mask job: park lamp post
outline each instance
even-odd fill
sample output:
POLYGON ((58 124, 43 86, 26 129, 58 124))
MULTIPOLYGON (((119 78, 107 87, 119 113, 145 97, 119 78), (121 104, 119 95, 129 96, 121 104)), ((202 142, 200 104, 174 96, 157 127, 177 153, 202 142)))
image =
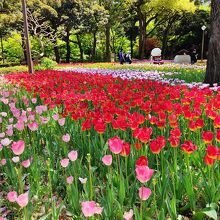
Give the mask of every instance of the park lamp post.
POLYGON ((28 29, 28 20, 27 15, 26 0, 22 0, 22 7, 24 22, 24 35, 26 48, 26 52, 28 68, 28 72, 30 73, 34 73, 32 58, 31 53, 29 38, 28 29))
POLYGON ((203 63, 203 59, 204 47, 204 40, 206 27, 204 24, 201 28, 203 32, 202 37, 202 43, 201 56, 201 60, 203 63))

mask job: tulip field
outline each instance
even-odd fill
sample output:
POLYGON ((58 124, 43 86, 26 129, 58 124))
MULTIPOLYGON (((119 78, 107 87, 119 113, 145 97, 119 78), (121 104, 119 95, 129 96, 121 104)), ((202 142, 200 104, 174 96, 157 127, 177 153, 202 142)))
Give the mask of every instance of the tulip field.
MULTIPOLYGON (((38 71, 31 75, 25 72, 8 74, 0 76, 0 220, 48 220, 71 220, 75 219, 104 220, 157 220, 220 219, 220 88, 216 87, 210 88, 200 82, 190 82, 177 77, 184 73, 173 70, 169 71, 143 69, 129 67, 119 68, 103 68, 104 64, 95 68, 83 65, 55 70, 38 71)), ((201 72, 202 67, 197 69, 188 68, 186 72, 201 72)))

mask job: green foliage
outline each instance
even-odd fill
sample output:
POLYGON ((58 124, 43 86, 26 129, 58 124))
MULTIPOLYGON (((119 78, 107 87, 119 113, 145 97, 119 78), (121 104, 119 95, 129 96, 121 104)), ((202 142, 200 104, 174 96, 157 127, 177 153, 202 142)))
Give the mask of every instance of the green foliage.
POLYGON ((49 58, 45 57, 44 57, 41 62, 42 67, 46 70, 50 70, 55 68, 55 66, 57 63, 49 58))
POLYGON ((0 68, 0 74, 14 73, 17 72, 26 72, 27 71, 27 67, 25 66, 16 66, 12 67, 6 67, 0 68))

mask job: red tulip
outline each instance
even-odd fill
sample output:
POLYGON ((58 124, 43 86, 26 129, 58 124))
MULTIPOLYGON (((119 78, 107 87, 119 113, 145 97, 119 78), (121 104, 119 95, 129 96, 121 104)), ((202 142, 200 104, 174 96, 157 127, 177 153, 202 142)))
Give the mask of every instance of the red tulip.
POLYGON ((215 160, 211 158, 207 155, 204 157, 204 163, 209 166, 213 166, 215 161, 215 160))
POLYGON ((217 116, 214 120, 214 127, 216 128, 220 128, 220 116, 217 116))
POLYGON ((164 137, 165 136, 158 136, 157 138, 150 143, 150 148, 152 152, 152 153, 157 154, 159 154, 162 148, 166 145, 166 141, 164 137))
POLYGON ((207 149, 206 150, 208 157, 212 159, 217 159, 218 155, 220 155, 220 151, 218 147, 212 145, 208 145, 207 149))
POLYGON ((121 156, 128 156, 130 153, 130 144, 125 142, 124 142, 122 146, 122 151, 120 153, 121 156))
POLYGON ((191 142, 193 141, 187 141, 187 139, 184 143, 184 144, 181 145, 182 150, 186 153, 189 154, 193 153, 196 149, 197 151, 197 146, 196 146, 191 142))
POLYGON ((178 137, 171 135, 168 140, 169 140, 171 147, 175 148, 179 146, 180 142, 180 139, 178 137))
POLYGON ((136 163, 136 166, 148 166, 148 160, 146 156, 141 156, 137 159, 136 163))
POLYGON ((203 131, 202 134, 202 138, 203 140, 206 144, 211 143, 212 143, 214 136, 213 132, 209 131, 203 131))
POLYGON ((220 142, 220 130, 217 130, 216 133, 216 141, 219 142, 220 142))

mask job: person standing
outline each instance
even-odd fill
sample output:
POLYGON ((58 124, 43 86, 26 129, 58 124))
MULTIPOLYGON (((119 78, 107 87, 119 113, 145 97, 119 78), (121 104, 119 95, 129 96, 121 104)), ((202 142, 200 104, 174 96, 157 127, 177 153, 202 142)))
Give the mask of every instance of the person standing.
POLYGON ((191 64, 195 64, 197 61, 197 54, 196 49, 194 49, 191 55, 191 64))
POLYGON ((125 60, 124 59, 123 49, 121 49, 118 55, 119 56, 119 60, 120 64, 123 64, 125 60))

